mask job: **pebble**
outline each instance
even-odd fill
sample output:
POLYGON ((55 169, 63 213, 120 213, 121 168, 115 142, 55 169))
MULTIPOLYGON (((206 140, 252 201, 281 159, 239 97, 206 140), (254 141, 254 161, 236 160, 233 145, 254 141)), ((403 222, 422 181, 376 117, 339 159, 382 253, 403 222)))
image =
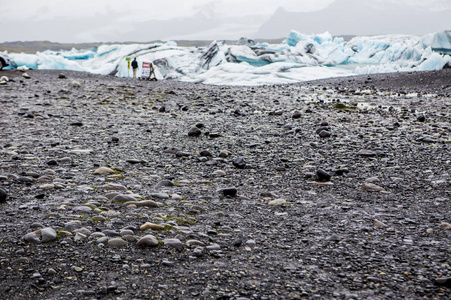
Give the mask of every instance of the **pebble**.
POLYGON ((143 201, 131 202, 131 204, 134 204, 139 207, 144 207, 155 208, 159 207, 158 203, 152 200, 141 200, 143 201))
POLYGON ((298 119, 302 117, 302 113, 300 111, 296 111, 292 114, 292 118, 294 119, 298 119))
POLYGON ((443 286, 449 288, 451 288, 451 277, 439 277, 441 278, 436 278, 435 280, 435 284, 439 286, 443 286))
POLYGON ((226 172, 225 172, 221 170, 217 170, 213 172, 213 175, 218 176, 222 176, 220 177, 225 176, 226 176, 226 172))
POLYGON ((7 196, 7 192, 3 189, 0 188, 0 203, 2 203, 6 202, 7 196))
POLYGON ((45 243, 50 242, 56 239, 57 238, 57 234, 55 230, 51 227, 47 227, 42 229, 31 232, 25 235, 24 238, 25 241, 31 243, 45 243))
POLYGON ((92 213, 93 209, 87 206, 77 206, 72 209, 75 212, 88 213, 92 213))
POLYGON ((40 232, 39 230, 37 231, 31 232, 25 235, 24 238, 25 241, 31 243, 40 243, 40 232))
POLYGON ((169 194, 165 193, 152 193, 151 196, 153 198, 161 199, 165 200, 163 199, 168 199, 170 198, 169 194))
POLYGON ((94 170, 94 174, 114 174, 115 172, 116 171, 108 167, 101 167, 99 168, 98 168, 94 170))
POLYGON ((181 200, 184 198, 180 195, 175 193, 171 195, 171 198, 174 200, 181 200))
POLYGON ((157 189, 163 187, 171 187, 175 186, 174 182, 173 182, 169 180, 163 180, 159 182, 155 187, 157 189))
POLYGON ((234 196, 236 196, 238 191, 237 188, 233 187, 227 187, 229 188, 225 188, 221 190, 220 190, 224 196, 236 197, 234 196))
POLYGON ((445 222, 444 222, 440 224, 439 227, 440 229, 445 230, 451 230, 451 223, 445 222))
POLYGON ((331 136, 331 133, 330 132, 325 130, 321 130, 318 134, 321 138, 326 138, 331 136))
POLYGON ((124 194, 120 194, 113 197, 112 202, 124 203, 127 202, 137 202, 137 199, 135 197, 128 195, 124 194))
POLYGON ((280 198, 278 199, 276 199, 269 202, 268 205, 273 206, 281 206, 287 203, 288 202, 284 199, 280 198))
POLYGON ((54 229, 50 227, 47 227, 40 230, 41 236, 41 241, 44 243, 52 241, 56 239, 57 238, 57 234, 55 230, 54 229))
POLYGON ((243 157, 239 157, 237 158, 233 161, 233 165, 237 168, 240 169, 244 169, 246 166, 245 158, 243 157))
POLYGON ((318 169, 316 172, 316 180, 320 182, 325 182, 330 181, 331 177, 331 175, 325 171, 321 169, 318 169))
POLYGON ((207 250, 212 251, 216 251, 221 249, 220 245, 216 243, 214 243, 206 247, 207 250))
POLYGON ((109 247, 122 247, 128 245, 128 242, 124 240, 121 238, 113 238, 109 239, 107 244, 108 244, 109 247))
POLYGON ((137 241, 137 246, 144 247, 155 247, 159 245, 159 243, 156 237, 152 235, 146 235, 137 241))
POLYGON ((164 245, 166 245, 174 248, 178 250, 183 250, 183 243, 178 239, 175 238, 171 239, 164 239, 163 241, 164 245))
POLYGON ((198 240, 189 240, 185 242, 187 243, 186 244, 190 246, 199 246, 204 247, 205 245, 206 244, 198 240))
POLYGON ((124 191, 128 189, 124 186, 119 184, 107 183, 102 186, 103 189, 107 190, 124 191))
POLYGON ((69 231, 74 231, 74 230, 82 228, 82 224, 81 221, 75 220, 76 221, 71 221, 67 223, 64 224, 64 228, 69 231))
POLYGON ((376 152, 369 150, 363 149, 361 150, 356 154, 363 157, 373 157, 377 155, 376 152))
POLYGON ((143 232, 144 231, 149 229, 157 231, 161 231, 164 230, 164 226, 159 224, 149 223, 151 222, 147 222, 140 226, 140 228, 143 232))
POLYGON ((376 227, 388 227, 388 225, 378 220, 374 220, 373 226, 374 225, 376 227))
POLYGON ((202 133, 200 129, 196 127, 194 127, 190 129, 188 133, 188 136, 193 137, 197 137, 201 135, 202 133))
POLYGON ((382 187, 372 183, 364 183, 363 185, 362 183, 361 189, 365 191, 374 192, 379 192, 386 191, 382 187))

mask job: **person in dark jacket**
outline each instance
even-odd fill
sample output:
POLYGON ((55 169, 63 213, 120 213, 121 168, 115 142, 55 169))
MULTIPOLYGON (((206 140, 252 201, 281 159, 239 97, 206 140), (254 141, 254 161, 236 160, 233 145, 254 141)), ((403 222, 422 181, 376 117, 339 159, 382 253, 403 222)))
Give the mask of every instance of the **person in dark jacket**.
POLYGON ((137 63, 136 58, 134 58, 134 59, 131 64, 131 65, 133 69, 133 78, 136 78, 136 75, 138 67, 138 61, 137 63))

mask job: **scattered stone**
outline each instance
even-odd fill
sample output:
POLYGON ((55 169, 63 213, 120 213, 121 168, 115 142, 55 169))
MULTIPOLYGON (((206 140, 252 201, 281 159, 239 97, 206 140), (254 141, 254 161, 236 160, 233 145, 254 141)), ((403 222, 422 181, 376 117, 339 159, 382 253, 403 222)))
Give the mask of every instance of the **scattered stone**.
POLYGON ((175 183, 169 180, 163 180, 159 182, 155 187, 155 189, 157 189, 163 187, 171 187, 175 186, 175 183))
POLYGON ((128 202, 125 204, 134 204, 139 207, 144 207, 155 208, 159 207, 158 203, 152 200, 141 200, 143 201, 132 202, 128 202))
POLYGON ((369 150, 363 149, 361 150, 356 154, 363 157, 373 157, 377 155, 376 152, 369 150))
POLYGON ((124 194, 119 194, 115 196, 114 196, 112 200, 112 202, 124 203, 129 202, 137 202, 137 199, 134 197, 130 195, 124 194))
POLYGON ((449 288, 451 288, 451 277, 440 277, 442 278, 437 278, 434 280, 435 284, 439 286, 443 286, 449 288))
POLYGON ((94 172, 94 174, 114 174, 116 171, 108 167, 99 167, 101 168, 97 168, 94 172))
POLYGON ((36 243, 34 244, 40 243, 40 230, 36 230, 38 231, 31 232, 25 235, 24 238, 25 241, 31 243, 36 243))
POLYGON ((124 191, 128 189, 124 186, 119 184, 107 183, 102 186, 103 189, 107 190, 124 191))
POLYGON ((365 191, 374 192, 382 192, 386 190, 382 187, 372 183, 364 183, 363 185, 362 183, 361 189, 365 191))
POLYGON ((292 118, 294 119, 298 119, 302 117, 302 113, 300 111, 296 111, 292 114, 292 118))
POLYGON ((316 180, 320 182, 325 182, 330 181, 331 177, 331 175, 325 171, 321 169, 318 169, 316 172, 316 180))
POLYGON ((210 151, 206 150, 204 150, 200 152, 199 155, 203 157, 213 157, 213 156, 210 151))
POLYGON ((225 196, 235 197, 237 194, 237 190, 238 192, 237 188, 233 187, 228 187, 230 188, 225 188, 219 191, 225 196))
POLYGON ((389 226, 384 223, 378 220, 374 220, 374 224, 372 224, 376 227, 387 227, 389 226))
POLYGON ((145 235, 145 236, 138 240, 136 244, 137 246, 144 247, 157 247, 159 244, 159 242, 155 236, 151 235, 145 235))
POLYGON ((172 239, 164 239, 163 241, 164 245, 175 248, 175 249, 179 250, 183 250, 183 245, 181 241, 178 239, 174 238, 172 239))
POLYGON ((246 166, 245 158, 243 157, 239 157, 237 158, 233 161, 233 165, 237 168, 240 169, 244 169, 246 166))
POLYGON ((220 245, 216 243, 214 243, 206 247, 207 250, 212 251, 217 251, 221 249, 220 245))
POLYGON ((24 72, 23 74, 22 72, 22 77, 24 77, 26 79, 30 79, 31 77, 28 73, 24 72))
POLYGON ((157 231, 161 231, 165 229, 163 225, 151 223, 149 222, 147 222, 140 226, 140 229, 144 231, 149 229, 157 231))
POLYGON ((127 159, 126 162, 132 164, 138 164, 143 163, 143 161, 138 159, 127 159))
POLYGON ((445 230, 451 230, 451 223, 444 222, 440 224, 439 227, 440 229, 445 230))
POLYGON ((206 244, 198 240, 189 240, 185 242, 187 243, 186 244, 190 246, 197 246, 204 247, 205 245, 206 244))
POLYGON ((2 203, 6 202, 7 198, 7 196, 8 196, 6 191, 5 190, 0 188, 0 203, 2 203))
POLYGON ((325 130, 321 130, 318 134, 321 138, 326 138, 331 136, 331 133, 329 131, 325 130))
POLYGON ((268 205, 273 206, 281 206, 288 203, 287 202, 285 199, 279 198, 280 199, 276 199, 269 202, 268 205))
POLYGON ((197 127, 193 127, 193 129, 192 127, 188 133, 188 136, 193 137, 199 137, 202 133, 202 131, 197 127))
POLYGON ((122 247, 128 245, 128 242, 124 240, 121 238, 113 238, 109 239, 107 244, 108 244, 109 247, 122 247))

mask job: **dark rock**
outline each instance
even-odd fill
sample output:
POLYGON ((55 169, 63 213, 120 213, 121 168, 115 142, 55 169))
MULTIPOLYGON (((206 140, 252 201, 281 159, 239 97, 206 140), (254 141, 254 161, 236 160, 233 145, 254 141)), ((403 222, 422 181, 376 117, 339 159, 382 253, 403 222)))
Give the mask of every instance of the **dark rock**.
POLYGON ((439 286, 443 286, 449 288, 451 288, 451 277, 444 277, 442 278, 436 278, 435 280, 435 284, 439 286))
POLYGON ((192 127, 188 133, 188 136, 195 137, 197 137, 201 135, 202 134, 201 130, 197 127, 193 127, 193 129, 192 127))
POLYGON ((233 241, 232 244, 234 247, 239 247, 241 246, 243 241, 241 239, 237 239, 233 241))
POLYGON ((228 187, 230 188, 226 188, 222 189, 222 194, 225 196, 229 196, 233 197, 237 195, 237 190, 238 192, 237 188, 233 187, 228 187))
POLYGON ((240 169, 244 169, 246 165, 245 158, 243 157, 239 157, 237 158, 233 161, 233 165, 237 168, 240 169))
POLYGON ((83 124, 82 122, 74 122, 69 124, 72 126, 76 126, 80 127, 84 125, 83 124))
POLYGON ((301 118, 302 115, 300 111, 295 111, 292 116, 293 119, 297 119, 301 118))
POLYGON ((179 151, 175 153, 176 157, 189 157, 190 155, 189 153, 181 151, 179 151))
POLYGON ((47 165, 52 166, 57 166, 58 164, 59 163, 55 160, 51 160, 47 162, 47 165))
POLYGON ((373 157, 377 155, 375 151, 370 150, 362 149, 364 150, 360 150, 357 154, 357 155, 365 157, 373 157))
POLYGON ((320 137, 324 138, 332 136, 331 135, 331 133, 325 130, 323 130, 318 133, 320 137))
POLYGON ((65 74, 61 73, 58 75, 59 80, 60 79, 66 79, 67 78, 65 74))
POLYGON ((216 138, 221 137, 223 136, 219 133, 215 132, 214 133, 210 133, 209 136, 211 138, 216 138))
POLYGON ((128 159, 125 161, 131 164, 137 164, 142 163, 142 161, 137 159, 128 159))
POLYGON ((102 233, 109 237, 115 237, 120 236, 120 233, 114 230, 103 230, 102 233))
POLYGON ((0 190, 0 203, 2 203, 6 202, 7 196, 7 194, 5 190, 1 189, 0 190))
POLYGON ((417 121, 420 122, 425 122, 426 119, 424 115, 421 115, 417 117, 417 121))
POLYGON ((213 156, 210 151, 206 150, 202 150, 204 151, 201 151, 199 155, 201 156, 208 157, 213 157, 213 156))
POLYGON ((156 188, 165 187, 170 187, 175 186, 174 182, 173 182, 169 180, 163 180, 159 182, 156 186, 156 188))
POLYGON ((316 171, 316 175, 315 177, 317 181, 321 182, 325 182, 330 181, 331 177, 331 175, 325 171, 321 169, 319 169, 316 171))

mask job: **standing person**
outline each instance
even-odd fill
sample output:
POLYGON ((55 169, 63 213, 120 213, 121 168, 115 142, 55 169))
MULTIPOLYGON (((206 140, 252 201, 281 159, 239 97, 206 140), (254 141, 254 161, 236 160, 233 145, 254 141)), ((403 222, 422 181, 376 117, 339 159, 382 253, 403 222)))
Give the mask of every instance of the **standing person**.
POLYGON ((136 74, 138 67, 138 62, 136 61, 136 57, 135 57, 131 64, 131 65, 133 69, 133 78, 136 78, 136 74))

